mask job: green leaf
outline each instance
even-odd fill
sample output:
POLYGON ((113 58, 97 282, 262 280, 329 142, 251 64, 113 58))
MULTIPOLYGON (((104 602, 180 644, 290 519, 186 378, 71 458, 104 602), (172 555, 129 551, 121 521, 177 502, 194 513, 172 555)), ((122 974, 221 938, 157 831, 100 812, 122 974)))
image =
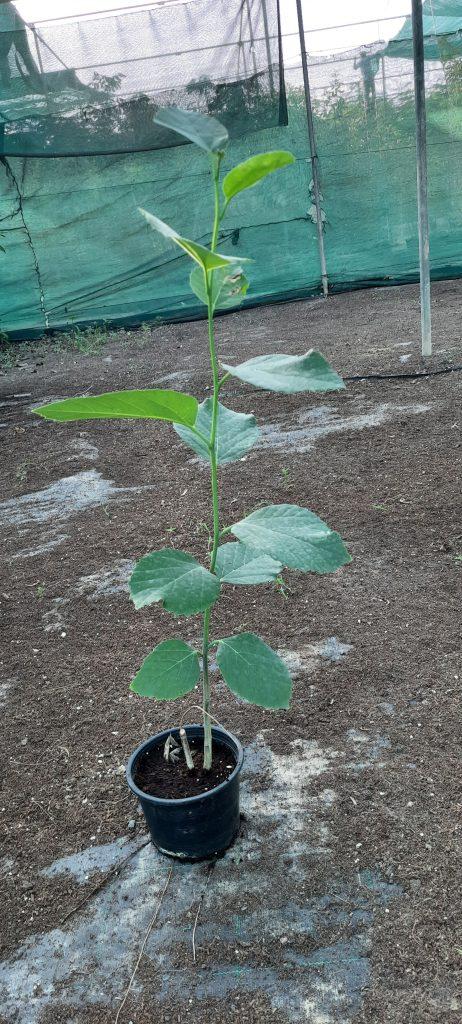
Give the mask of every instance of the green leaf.
POLYGON ((269 505, 258 510, 236 524, 230 530, 242 542, 255 550, 266 554, 291 568, 322 573, 332 572, 351 561, 351 557, 339 534, 333 531, 319 518, 309 510, 291 504, 269 505))
POLYGON ((177 615, 188 615, 203 611, 214 603, 219 595, 220 587, 219 580, 187 553, 168 548, 164 548, 143 557, 137 564, 130 580, 130 594, 137 609, 161 600, 165 609, 177 615))
POLYGON ((177 639, 161 642, 146 658, 131 684, 130 689, 140 695, 161 700, 170 700, 184 695, 192 690, 200 677, 200 667, 197 653, 186 643, 177 639))
POLYGON ((233 367, 223 363, 224 369, 232 375, 259 388, 288 394, 300 392, 322 392, 343 389, 345 385, 342 379, 319 352, 313 349, 302 356, 293 356, 278 354, 260 356, 233 367))
MULTIPOLYGON (((250 449, 261 434, 254 416, 235 412, 218 403, 217 445, 217 461, 220 466, 237 460, 250 449)), ((209 439, 211 431, 213 400, 209 398, 199 405, 197 417, 194 426, 197 431, 209 439)), ((175 430, 182 440, 204 460, 209 461, 209 453, 207 445, 189 429, 182 426, 175 426, 175 430)))
POLYGON ((225 177, 222 184, 223 192, 228 203, 238 193, 255 185, 269 174, 277 170, 295 162, 295 158, 293 154, 287 151, 271 151, 256 155, 234 167, 225 177))
POLYGON ((244 633, 220 640, 217 650, 217 662, 221 673, 228 686, 234 693, 248 701, 263 707, 277 709, 289 707, 292 687, 291 677, 284 663, 268 645, 253 633, 244 633))
POLYGON ((164 237, 175 243, 187 253, 206 272, 219 268, 244 262, 251 262, 247 259, 242 257, 233 257, 227 256, 214 252, 198 243, 181 236, 172 228, 167 224, 141 207, 139 211, 150 226, 164 237))
POLYGON ((227 144, 229 140, 227 129, 215 118, 195 112, 175 107, 170 107, 159 110, 153 120, 158 124, 174 131, 196 144, 201 148, 210 153, 221 152, 227 144))
POLYGON ((61 422, 74 420, 95 419, 143 418, 164 420, 189 426, 193 426, 197 416, 198 401, 192 396, 172 390, 131 390, 106 393, 97 396, 79 397, 52 403, 35 410, 43 418, 61 422))
MULTIPOLYGON (((218 308, 223 309, 238 306, 242 301, 248 289, 249 283, 243 272, 241 266, 219 268, 214 271, 211 279, 212 285, 212 303, 213 309, 218 308)), ((190 286, 192 290, 203 304, 207 306, 208 302, 203 270, 196 266, 190 273, 190 286)))
POLYGON ((282 564, 266 555, 257 552, 240 543, 233 542, 224 544, 218 548, 215 572, 222 583, 228 583, 234 585, 252 585, 272 581, 281 573, 282 564))

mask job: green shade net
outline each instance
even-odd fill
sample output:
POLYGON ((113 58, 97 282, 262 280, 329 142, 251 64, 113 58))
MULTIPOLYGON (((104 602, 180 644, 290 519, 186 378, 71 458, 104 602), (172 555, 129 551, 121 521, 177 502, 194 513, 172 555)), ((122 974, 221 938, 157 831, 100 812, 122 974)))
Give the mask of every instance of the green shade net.
MULTIPOLYGON (((123 325, 158 319, 187 319, 204 313, 188 285, 190 260, 150 230, 136 209, 143 206, 197 242, 209 242, 211 188, 208 158, 195 147, 160 135, 151 122, 151 107, 176 102, 215 114, 228 126, 232 135, 224 170, 255 153, 271 149, 292 149, 297 162, 239 196, 229 207, 219 249, 232 255, 252 257, 247 304, 308 296, 322 291, 301 72, 299 67, 282 69, 277 0, 192 0, 185 4, 151 7, 148 21, 138 22, 138 13, 64 23, 39 26, 41 69, 31 28, 25 29, 33 64, 29 71, 13 45, 7 55, 10 71, 0 82, 0 109, 4 116, 0 201, 1 254, 0 328, 15 338, 97 321, 123 325), (70 64, 73 49, 72 78, 62 79, 47 46, 70 64), (150 117, 138 124, 135 114, 140 92, 149 98, 150 117), (134 60, 134 24, 142 25, 142 60, 134 60), (154 56, 163 55, 164 77, 156 70, 154 56), (63 156, 75 128, 73 155, 63 156), (87 92, 96 88, 110 95, 102 100, 87 92), (180 41, 178 25, 187 27, 187 40, 180 41), (120 70, 124 53, 132 60, 120 70), (72 28, 72 46, 64 41, 72 28)), ((404 19, 389 24, 388 47, 381 41, 328 57, 308 57, 321 174, 324 235, 331 290, 417 280, 419 267, 416 206, 415 135, 412 59, 395 53, 404 19)), ((462 265, 462 58, 447 51, 445 34, 437 37, 438 58, 426 61, 431 261, 432 277, 460 275, 462 265)))
MULTIPOLYGON (((462 3, 458 0, 428 0, 423 6, 423 18, 424 52, 426 60, 439 61, 442 47, 447 59, 462 54, 462 3)), ((413 54, 413 43, 412 18, 407 18, 400 31, 384 52, 393 57, 408 58, 412 60, 413 54)))

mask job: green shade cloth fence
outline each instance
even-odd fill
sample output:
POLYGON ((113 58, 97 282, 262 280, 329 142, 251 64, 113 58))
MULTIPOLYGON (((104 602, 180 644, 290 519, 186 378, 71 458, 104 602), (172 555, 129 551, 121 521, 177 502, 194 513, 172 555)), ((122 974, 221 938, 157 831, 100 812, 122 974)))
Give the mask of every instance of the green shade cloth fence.
MULTIPOLYGON (((252 257, 247 304, 313 295, 321 289, 301 72, 291 67, 283 76, 277 0, 191 0, 187 3, 150 10, 151 37, 143 20, 143 60, 135 61, 133 31, 135 13, 117 16, 108 31, 108 18, 73 21, 67 37, 64 24, 37 25, 38 51, 32 29, 23 26, 32 62, 29 74, 23 57, 13 44, 7 55, 9 69, 0 83, 0 112, 3 122, 3 152, 0 169, 1 290, 0 328, 14 338, 100 321, 130 325, 153 319, 186 319, 203 313, 188 287, 189 261, 149 229, 136 210, 141 205, 196 240, 206 242, 210 214, 210 176, 207 158, 194 147, 160 136, 151 124, 150 112, 162 103, 180 103, 218 115, 232 132, 226 168, 260 150, 292 149, 296 163, 238 198, 230 209, 220 247, 226 253, 252 257), (154 69, 155 56, 188 49, 187 60, 161 58, 162 74, 154 69), (176 28, 158 20, 160 10, 178 18, 176 28), (74 128, 74 155, 56 155, 66 151, 74 128), (178 25, 188 33, 180 48, 178 25), (121 72, 121 52, 131 57, 121 72)), ((411 58, 401 51, 405 39, 401 31, 386 47, 380 42, 366 50, 375 58, 372 91, 364 93, 364 58, 357 49, 328 59, 309 58, 315 122, 321 169, 326 254, 330 286, 333 290, 418 279, 415 165, 415 131, 411 58)), ((462 267, 462 57, 447 49, 447 34, 434 37, 434 17, 426 25, 439 49, 426 63, 432 276, 460 275, 462 267)), ((454 3, 438 5, 451 10, 438 16, 458 19, 454 3)), ((460 32, 451 21, 451 39, 460 32)))

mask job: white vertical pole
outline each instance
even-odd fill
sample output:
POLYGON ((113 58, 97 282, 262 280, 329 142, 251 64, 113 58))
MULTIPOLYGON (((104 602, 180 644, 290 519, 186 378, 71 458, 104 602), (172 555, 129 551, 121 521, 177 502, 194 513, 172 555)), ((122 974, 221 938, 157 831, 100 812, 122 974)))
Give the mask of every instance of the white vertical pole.
POLYGON ((299 33, 302 63, 306 111, 312 170, 313 187, 316 213, 316 221, 318 244, 321 268, 322 287, 324 296, 328 296, 328 280, 325 254, 319 181, 319 163, 313 119, 309 77, 305 41, 304 26, 301 0, 296 0, 299 33))
POLYGON ((414 65, 414 83, 416 118, 416 148, 419 246, 422 357, 429 356, 432 352, 429 241, 428 196, 426 125, 424 53, 422 0, 412 0, 412 18, 414 65))

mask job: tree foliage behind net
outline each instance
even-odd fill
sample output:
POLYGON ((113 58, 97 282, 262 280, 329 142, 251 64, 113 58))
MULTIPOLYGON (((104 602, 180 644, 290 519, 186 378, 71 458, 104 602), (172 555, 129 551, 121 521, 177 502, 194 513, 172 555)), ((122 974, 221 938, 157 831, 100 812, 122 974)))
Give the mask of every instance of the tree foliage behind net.
POLYGON ((2 123, 2 152, 9 156, 70 156, 152 150, 182 144, 178 136, 152 123, 158 106, 175 105, 207 112, 223 121, 234 138, 253 129, 287 123, 282 66, 277 0, 191 0, 141 11, 31 25, 24 24, 11 3, 0 5, 0 119, 2 123))

